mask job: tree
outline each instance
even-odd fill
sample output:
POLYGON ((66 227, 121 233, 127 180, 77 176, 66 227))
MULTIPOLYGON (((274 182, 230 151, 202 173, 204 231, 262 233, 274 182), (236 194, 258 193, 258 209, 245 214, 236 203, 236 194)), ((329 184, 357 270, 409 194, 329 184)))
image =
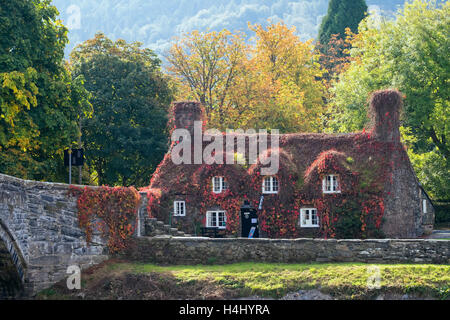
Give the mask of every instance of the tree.
POLYGON ((341 38, 345 38, 345 31, 347 27, 355 34, 358 30, 358 26, 360 22, 364 17, 367 10, 367 6, 365 0, 330 0, 328 8, 327 14, 322 21, 319 30, 319 42, 324 45, 328 44, 332 37, 332 35, 337 35, 341 38))
POLYGON ((357 33, 359 23, 364 17, 367 10, 367 6, 364 0, 330 0, 327 14, 323 19, 319 31, 319 42, 317 46, 320 56, 320 63, 327 71, 323 78, 327 81, 327 86, 331 80, 337 77, 343 70, 350 60, 349 54, 350 44, 349 40, 352 34, 357 33))
POLYGON ((323 83, 320 79, 323 71, 318 63, 318 56, 314 55, 314 48, 311 41, 302 42, 296 34, 295 26, 290 28, 280 21, 279 23, 271 24, 264 28, 260 25, 249 26, 251 30, 255 32, 256 44, 250 64, 252 68, 251 72, 247 72, 248 75, 260 82, 256 86, 253 108, 254 112, 249 118, 250 126, 266 128, 278 128, 282 132, 317 132, 322 130, 322 116, 324 112, 324 103, 323 99, 325 92, 323 83))
POLYGON ((50 5, 50 0, 13 0, 2 2, 0 9, 0 104, 0 172, 31 179, 63 180, 65 175, 62 159, 63 151, 77 137, 77 121, 79 114, 88 110, 89 106, 86 100, 86 95, 81 84, 82 79, 73 79, 64 61, 64 48, 67 42, 67 30, 57 18, 58 12, 55 7, 50 5))
POLYGON ((142 186, 147 185, 153 172, 167 150, 167 111, 172 99, 172 91, 165 76, 161 73, 159 60, 151 50, 142 48, 140 43, 129 44, 122 40, 112 41, 100 33, 92 39, 86 41, 75 48, 71 55, 75 75, 83 75, 85 88, 92 94, 91 101, 94 111, 93 116, 82 122, 83 143, 86 149, 86 155, 88 166, 98 174, 98 184, 119 185, 131 185, 142 186))
MULTIPOLYGON (((334 102, 336 114, 333 126, 336 131, 350 131, 362 129, 366 122, 366 98, 371 91, 395 86, 405 95, 403 125, 408 132, 417 139, 411 144, 411 151, 417 154, 434 153, 442 159, 438 163, 445 163, 447 176, 450 168, 450 144, 448 140, 450 117, 448 81, 450 69, 448 55, 450 26, 449 21, 450 5, 447 1, 439 6, 433 1, 416 0, 412 3, 405 4, 404 9, 397 14, 395 20, 380 22, 368 16, 361 24, 359 33, 352 42, 353 47, 351 54, 354 59, 347 71, 341 74, 339 83, 334 86, 335 97, 334 102)), ((425 168, 419 165, 427 161, 415 161, 419 177, 425 168)), ((429 186, 429 191, 440 187, 436 186, 429 186)), ((435 194, 443 192, 435 191, 431 194, 435 194)))
POLYGON ((319 61, 321 65, 326 71, 323 77, 327 88, 331 87, 333 81, 336 81, 339 75, 344 71, 345 71, 352 59, 349 53, 350 52, 352 39, 354 35, 348 27, 347 29, 345 39, 337 34, 333 34, 327 44, 322 46, 321 42, 317 44, 316 48, 320 56, 319 61))
POLYGON ((265 29, 259 25, 249 26, 255 33, 255 45, 245 44, 243 36, 239 33, 233 34, 226 30, 220 32, 202 33, 195 32, 188 34, 173 46, 168 57, 171 72, 182 84, 182 88, 179 92, 179 98, 188 99, 197 99, 205 105, 208 126, 224 130, 228 128, 256 128, 279 129, 283 132, 312 131, 319 131, 321 127, 320 115, 323 111, 324 86, 320 78, 321 70, 313 51, 312 41, 302 43, 295 33, 295 28, 289 28, 282 23, 271 24, 265 29))
POLYGON ((168 69, 181 84, 181 98, 191 98, 199 101, 205 106, 206 116, 211 120, 209 124, 219 128, 226 120, 225 115, 231 107, 229 98, 232 90, 235 86, 246 58, 248 47, 245 43, 243 34, 239 33, 233 34, 226 29, 219 32, 202 32, 195 31, 187 34, 173 45, 169 52, 167 59, 170 64, 168 69))

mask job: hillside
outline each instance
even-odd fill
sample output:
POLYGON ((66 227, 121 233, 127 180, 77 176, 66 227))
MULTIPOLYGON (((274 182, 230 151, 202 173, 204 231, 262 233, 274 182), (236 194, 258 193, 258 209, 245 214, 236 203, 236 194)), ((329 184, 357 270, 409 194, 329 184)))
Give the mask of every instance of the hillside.
MULTIPOLYGON (((75 3, 64 0, 53 0, 53 4, 57 7, 64 24, 69 27, 69 35, 70 43, 66 49, 66 56, 76 44, 93 37, 97 31, 102 31, 111 39, 123 38, 128 41, 139 41, 161 54, 170 46, 170 42, 173 37, 192 30, 219 30, 225 28, 232 30, 247 30, 247 22, 264 24, 269 19, 277 20, 282 19, 289 25, 295 25, 302 40, 315 38, 322 18, 326 13, 328 5, 328 0, 300 0, 296 1, 282 0, 217 0, 213 1, 197 0, 170 0, 162 2, 158 1, 132 0, 128 1, 118 0, 80 0, 75 3)), ((403 4, 404 0, 370 0, 366 2, 371 9, 381 9, 384 15, 390 15, 395 11, 397 6, 403 4)))

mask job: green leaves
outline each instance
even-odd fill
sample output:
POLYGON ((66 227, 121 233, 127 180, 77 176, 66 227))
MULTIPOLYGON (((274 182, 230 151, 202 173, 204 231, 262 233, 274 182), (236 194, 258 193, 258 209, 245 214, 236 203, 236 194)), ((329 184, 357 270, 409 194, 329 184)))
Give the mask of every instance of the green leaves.
POLYGON ((84 118, 82 122, 83 141, 86 148, 86 158, 91 171, 96 170, 99 184, 118 185, 132 185, 143 186, 148 184, 154 170, 161 160, 168 147, 166 127, 167 119, 167 109, 172 99, 172 92, 165 77, 160 70, 160 61, 151 50, 141 48, 139 43, 129 44, 122 40, 113 42, 102 34, 99 34, 75 48, 71 55, 74 68, 74 76, 79 77, 90 94, 93 111, 91 118, 84 118))
MULTIPOLYGON (((450 71, 448 53, 450 46, 449 33, 450 35, 450 5, 447 1, 439 6, 433 1, 417 0, 412 3, 406 3, 404 9, 396 14, 395 21, 378 21, 370 16, 362 21, 359 27, 359 34, 353 39, 351 54, 354 60, 348 69, 340 77, 339 82, 335 84, 333 89, 335 96, 333 100, 336 116, 332 124, 334 131, 361 130, 367 121, 365 110, 367 106, 366 98, 371 91, 393 87, 397 88, 405 95, 404 104, 403 124, 409 127, 412 134, 418 139, 410 146, 416 155, 433 152, 434 156, 442 157, 438 162, 450 169, 450 145, 448 141, 450 117, 448 80, 450 71)), ((432 195, 446 194, 447 199, 450 195, 437 184, 425 184, 432 195)), ((425 179, 423 174, 424 166, 413 160, 418 175, 425 179)))
POLYGON ((89 112, 89 105, 87 101, 87 93, 84 89, 80 79, 73 83, 68 64, 64 64, 64 48, 67 42, 67 30, 57 19, 58 12, 49 0, 11 0, 2 3, 0 11, 0 135, 0 172, 31 179, 64 180, 65 175, 62 159, 63 149, 77 138, 77 120, 80 113, 89 112))
POLYGON ((330 0, 327 15, 323 18, 319 32, 319 42, 325 45, 328 44, 333 34, 338 34, 342 37, 344 37, 346 27, 350 28, 352 32, 357 32, 359 23, 364 17, 367 10, 367 6, 364 0, 330 0))

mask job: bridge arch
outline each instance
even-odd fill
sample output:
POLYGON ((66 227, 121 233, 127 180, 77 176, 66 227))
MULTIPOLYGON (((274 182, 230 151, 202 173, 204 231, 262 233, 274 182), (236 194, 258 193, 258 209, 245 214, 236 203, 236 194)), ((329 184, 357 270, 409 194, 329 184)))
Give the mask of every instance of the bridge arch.
POLYGON ((27 266, 23 255, 12 234, 8 229, 5 223, 0 218, 0 255, 3 255, 0 267, 0 288, 0 297, 3 295, 14 294, 18 294, 23 291, 26 278, 26 272, 27 266), (11 267, 11 263, 14 265, 16 273, 12 272, 11 267), (4 256, 9 254, 10 262, 7 256, 4 256), (4 252, 5 250, 9 253, 4 252))

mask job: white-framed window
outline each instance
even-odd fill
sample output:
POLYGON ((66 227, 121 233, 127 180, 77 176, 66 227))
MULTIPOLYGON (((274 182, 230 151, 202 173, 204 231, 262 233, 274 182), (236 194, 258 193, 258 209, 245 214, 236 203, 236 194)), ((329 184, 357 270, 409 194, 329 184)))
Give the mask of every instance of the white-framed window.
POLYGON ((425 199, 422 200, 422 205, 423 213, 427 213, 427 200, 425 199))
POLYGON ((212 184, 213 192, 216 193, 220 193, 228 189, 228 184, 224 178, 225 177, 220 176, 216 176, 212 178, 212 184))
POLYGON ((339 193, 341 192, 340 189, 338 176, 333 174, 328 174, 330 175, 325 175, 322 182, 323 192, 324 193, 339 193))
POLYGON ((207 211, 206 214, 206 227, 213 227, 223 229, 227 228, 226 227, 226 212, 224 211, 219 210, 217 211, 207 211))
POLYGON ((174 216, 185 216, 186 214, 186 210, 185 201, 174 201, 174 216))
POLYGON ((301 208, 300 211, 300 226, 303 227, 319 227, 319 219, 317 213, 317 209, 315 208, 301 208))
POLYGON ((262 188, 262 192, 266 194, 274 193, 278 193, 279 189, 279 182, 277 178, 273 176, 268 176, 270 177, 265 177, 263 180, 262 188))

